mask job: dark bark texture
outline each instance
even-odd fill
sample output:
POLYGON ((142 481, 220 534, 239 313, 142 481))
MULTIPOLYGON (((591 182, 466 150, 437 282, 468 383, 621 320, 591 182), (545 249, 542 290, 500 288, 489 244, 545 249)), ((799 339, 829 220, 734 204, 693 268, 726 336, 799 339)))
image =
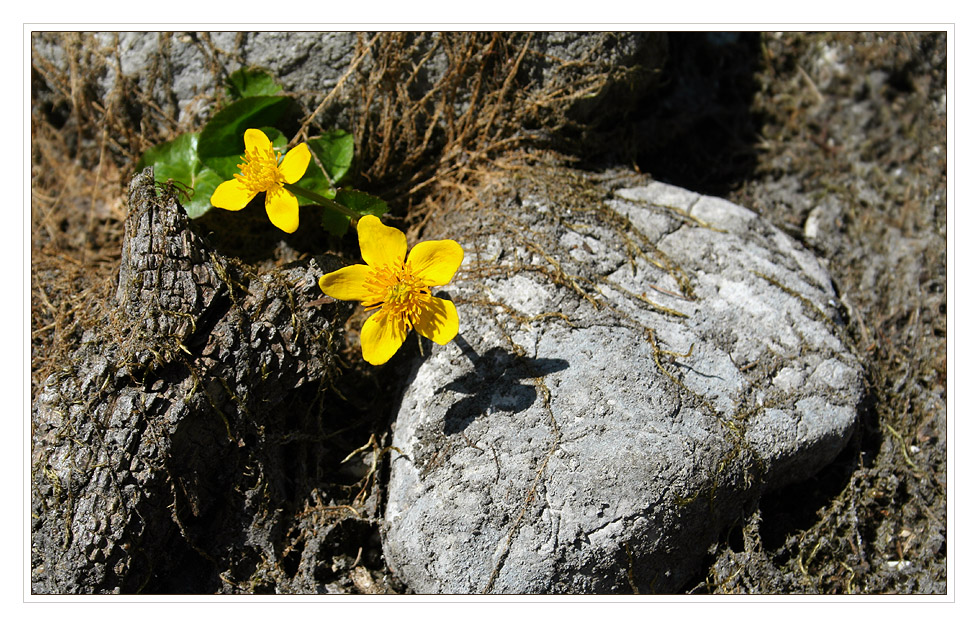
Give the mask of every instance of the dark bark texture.
POLYGON ((304 494, 296 490, 309 482, 308 454, 291 443, 322 432, 322 404, 336 372, 335 346, 347 308, 319 302, 318 276, 340 267, 330 256, 264 273, 209 248, 191 229, 185 213, 174 197, 158 197, 150 169, 132 180, 117 293, 100 326, 87 331, 77 351, 46 382, 34 405, 32 417, 32 592, 37 593, 226 592, 229 578, 247 579, 259 564, 280 555, 286 516, 304 494))

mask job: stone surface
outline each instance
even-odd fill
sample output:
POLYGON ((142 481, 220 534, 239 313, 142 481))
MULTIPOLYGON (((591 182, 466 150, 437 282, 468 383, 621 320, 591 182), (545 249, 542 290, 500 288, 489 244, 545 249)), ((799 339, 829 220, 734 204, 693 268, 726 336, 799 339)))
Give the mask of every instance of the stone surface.
MULTIPOLYGON (((182 122, 191 122, 214 92, 222 90, 222 78, 243 66, 263 67, 271 72, 287 90, 302 96, 314 94, 313 107, 342 81, 349 88, 335 100, 327 112, 342 127, 346 121, 342 111, 369 77, 377 56, 390 49, 403 56, 419 96, 456 71, 442 42, 453 37, 465 48, 467 33, 386 33, 372 49, 369 44, 378 33, 334 32, 121 32, 99 32, 90 41, 79 35, 64 40, 57 32, 32 34, 32 51, 61 71, 67 71, 77 50, 65 51, 66 42, 84 43, 85 55, 110 59, 97 81, 100 99, 108 97, 128 80, 152 95, 155 103, 182 122)), ((518 56, 522 45, 527 45, 518 82, 540 92, 558 93, 568 115, 580 119, 591 117, 599 107, 603 116, 620 113, 652 79, 653 72, 664 64, 667 46, 665 34, 648 32, 538 32, 508 40, 505 36, 492 43, 492 32, 471 38, 471 50, 493 45, 504 48, 506 58, 518 56), (602 70, 610 72, 606 79, 597 77, 602 70)), ((455 86, 465 93, 478 85, 462 80, 455 86)), ((405 84, 406 74, 396 80, 405 84)))
POLYGON ((432 236, 458 239, 467 252, 463 269, 448 289, 462 316, 460 338, 414 362, 396 419, 384 538, 385 553, 391 569, 418 593, 563 593, 675 592, 694 574, 711 542, 760 494, 808 476, 830 462, 847 443, 862 394, 862 371, 844 341, 830 279, 811 252, 743 207, 630 175, 593 177, 542 166, 531 175, 483 190, 479 200, 442 213, 432 236))

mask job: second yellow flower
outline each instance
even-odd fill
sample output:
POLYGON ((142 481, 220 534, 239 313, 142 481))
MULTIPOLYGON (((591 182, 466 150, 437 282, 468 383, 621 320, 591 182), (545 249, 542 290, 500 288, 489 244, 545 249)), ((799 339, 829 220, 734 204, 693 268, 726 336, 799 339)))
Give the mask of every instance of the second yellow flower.
POLYGON ((383 225, 377 217, 369 215, 360 219, 356 226, 362 257, 366 264, 351 265, 321 277, 318 284, 324 293, 337 299, 361 301, 366 308, 377 311, 366 320, 361 331, 361 346, 364 359, 371 364, 378 365, 387 362, 400 347, 411 329, 441 345, 445 345, 457 335, 459 327, 457 310, 451 301, 432 296, 430 287, 446 285, 460 267, 464 254, 461 246, 453 240, 424 241, 415 245, 407 256, 406 236, 397 229, 383 225))

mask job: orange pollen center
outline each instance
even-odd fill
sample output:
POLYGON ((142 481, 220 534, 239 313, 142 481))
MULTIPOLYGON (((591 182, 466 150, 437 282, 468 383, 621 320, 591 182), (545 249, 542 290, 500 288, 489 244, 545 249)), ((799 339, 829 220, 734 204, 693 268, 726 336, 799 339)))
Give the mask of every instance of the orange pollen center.
POLYGON ((242 173, 234 175, 251 193, 267 192, 281 186, 285 181, 279 169, 278 159, 274 149, 266 149, 254 148, 245 152, 244 163, 237 165, 242 173))
POLYGON ((422 306, 431 298, 430 287, 423 284, 421 280, 415 277, 409 265, 394 267, 389 265, 379 268, 374 268, 366 282, 366 287, 371 293, 371 298, 362 302, 367 309, 380 309, 378 314, 388 317, 393 317, 392 321, 404 324, 405 331, 410 330, 417 322, 422 311, 422 306))

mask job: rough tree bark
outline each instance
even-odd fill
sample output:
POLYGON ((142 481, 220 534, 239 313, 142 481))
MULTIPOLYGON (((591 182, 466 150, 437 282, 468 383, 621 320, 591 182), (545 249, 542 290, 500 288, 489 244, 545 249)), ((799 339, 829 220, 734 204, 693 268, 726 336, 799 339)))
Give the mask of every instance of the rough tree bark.
POLYGON ((184 211, 173 197, 158 198, 150 169, 132 180, 117 295, 99 327, 89 330, 72 358, 47 380, 32 409, 32 592, 37 593, 161 592, 214 592, 231 576, 246 579, 258 561, 277 557, 269 544, 281 540, 283 512, 295 498, 308 461, 288 443, 298 434, 323 429, 317 408, 336 371, 335 348, 346 310, 335 305, 317 305, 319 276, 340 266, 337 260, 321 256, 303 265, 263 273, 211 249, 191 230, 184 211))

